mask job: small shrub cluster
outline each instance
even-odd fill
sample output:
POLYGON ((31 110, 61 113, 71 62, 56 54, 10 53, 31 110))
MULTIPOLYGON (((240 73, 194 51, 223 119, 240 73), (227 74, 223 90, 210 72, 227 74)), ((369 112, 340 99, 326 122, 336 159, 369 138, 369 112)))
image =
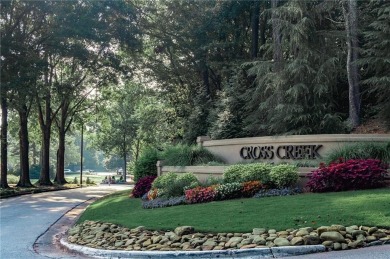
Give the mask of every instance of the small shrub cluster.
POLYGON ((7 183, 10 184, 17 184, 19 181, 19 177, 15 175, 11 174, 8 174, 7 177, 7 183))
POLYGON ((137 182, 132 192, 132 196, 136 198, 142 197, 144 194, 148 193, 152 186, 153 181, 156 179, 156 176, 146 176, 141 178, 137 181, 137 182))
POLYGON ((166 207, 179 205, 187 203, 186 202, 186 197, 184 196, 178 196, 180 197, 167 198, 169 199, 158 198, 153 200, 145 201, 142 203, 142 207, 145 209, 149 209, 166 207))
POLYGON ((153 189, 157 189, 158 191, 157 196, 166 198, 175 197, 179 196, 184 195, 184 190, 198 186, 199 182, 195 176, 191 173, 187 173, 178 175, 171 172, 158 177, 152 184, 153 189))
MULTIPOLYGON (((153 188, 155 189, 151 189, 146 195, 146 198, 144 199, 149 200, 153 200, 157 198, 159 193, 158 190, 159 189, 153 188)), ((160 194, 161 196, 161 193, 160 194)))
POLYGON ((268 183, 270 179, 269 180, 269 176, 272 166, 271 164, 261 163, 255 163, 251 164, 238 164, 230 166, 226 169, 223 176, 224 182, 228 183, 237 182, 256 181, 260 181, 263 183, 268 183))
POLYGON ((215 188, 216 194, 216 199, 220 200, 231 199, 237 198, 241 196, 242 184, 238 183, 227 183, 219 185, 218 184, 215 188))
POLYGON ((333 150, 329 153, 325 159, 325 163, 329 164, 336 161, 341 157, 346 160, 355 159, 377 159, 385 162, 390 163, 390 142, 385 143, 358 143, 341 147, 333 150))
POLYGON ((255 163, 251 164, 238 164, 230 166, 226 169, 223 175, 224 182, 227 183, 240 182, 259 181, 263 184, 280 188, 291 186, 295 184, 298 179, 298 168, 293 165, 282 164, 278 165, 274 165, 263 163, 255 163))
POLYGON ((158 154, 157 150, 153 149, 146 149, 141 155, 134 165, 134 179, 136 182, 141 178, 145 176, 157 176, 157 169, 156 165, 158 160, 158 154))
POLYGON ((253 196, 255 198, 269 197, 276 196, 283 196, 294 195, 302 193, 302 190, 299 188, 290 188, 286 187, 288 188, 276 189, 262 189, 253 196))
POLYGON ((241 192, 243 197, 251 197, 256 193, 262 189, 263 187, 260 181, 250 181, 242 183, 242 188, 241 192))
POLYGON ((96 183, 88 177, 87 176, 86 183, 88 185, 93 185, 96 183))
POLYGON ((191 146, 190 145, 178 144, 180 145, 170 146, 166 147, 164 151, 160 152, 155 149, 150 148, 145 150, 141 155, 137 161, 131 166, 131 170, 134 174, 134 180, 137 181, 141 178, 145 176, 153 175, 157 176, 157 169, 156 164, 158 160, 164 160, 164 165, 181 166, 187 166, 204 164, 215 163, 221 164, 224 162, 215 156, 206 149, 195 145, 191 146))
POLYGON ((385 181, 385 176, 387 172, 388 165, 377 159, 351 159, 346 161, 341 158, 339 161, 332 163, 328 166, 321 164, 319 168, 313 172, 306 186, 313 192, 318 192, 339 191, 377 188, 383 186, 385 181))
POLYGON ((199 186, 192 189, 186 190, 185 192, 185 196, 187 203, 191 204, 194 203, 199 203, 214 201, 217 194, 215 189, 213 186, 207 187, 203 187, 199 186))
POLYGON ((171 146, 167 147, 160 155, 161 159, 164 160, 164 165, 179 166, 189 166, 194 165, 207 164, 211 162, 216 163, 222 163, 223 161, 215 156, 205 148, 195 145, 189 146, 191 145, 178 144, 180 145, 171 146))
POLYGON ((269 172, 270 182, 278 188, 282 188, 284 187, 291 186, 297 182, 298 178, 298 169, 296 166, 287 164, 280 164, 280 165, 272 167, 270 173, 269 172))

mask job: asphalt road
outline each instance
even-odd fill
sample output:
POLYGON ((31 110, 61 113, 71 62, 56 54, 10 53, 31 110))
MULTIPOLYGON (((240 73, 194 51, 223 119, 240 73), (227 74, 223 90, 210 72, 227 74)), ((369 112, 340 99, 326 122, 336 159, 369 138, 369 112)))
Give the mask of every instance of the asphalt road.
MULTIPOLYGON (((39 258, 49 258, 35 252, 33 246, 38 239, 42 235, 67 212, 79 205, 91 199, 98 198, 118 190, 128 189, 130 185, 112 185, 110 186, 102 185, 100 186, 75 189, 62 191, 50 192, 28 195, 0 200, 0 259, 39 258)), ((65 254, 59 254, 53 258, 66 258, 65 254)))
MULTIPOLYGON (((73 259, 88 258, 81 255, 66 251, 54 246, 56 238, 56 234, 65 232, 83 210, 87 204, 98 198, 118 190, 129 189, 129 185, 103 185, 96 187, 92 187, 62 191, 35 194, 0 200, 0 259, 45 259, 50 258, 73 259)), ((352 250, 311 254, 284 258, 315 259, 390 259, 390 245, 379 246, 352 250)))
POLYGON ((284 257, 282 258, 297 259, 390 259, 390 245, 383 245, 379 246, 367 247, 363 248, 343 251, 336 251, 320 253, 304 255, 289 257, 284 257))

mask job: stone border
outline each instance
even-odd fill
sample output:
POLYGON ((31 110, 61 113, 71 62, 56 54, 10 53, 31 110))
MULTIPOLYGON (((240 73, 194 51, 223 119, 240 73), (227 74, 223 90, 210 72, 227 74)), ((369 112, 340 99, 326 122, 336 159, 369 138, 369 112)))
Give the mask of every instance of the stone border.
POLYGON ((93 256, 99 258, 174 258, 181 258, 185 259, 190 258, 245 258, 249 259, 262 258, 276 258, 288 256, 294 256, 314 253, 325 252, 326 250, 325 246, 321 245, 301 246, 291 247, 292 246, 282 247, 260 248, 247 249, 225 250, 201 251, 158 251, 133 251, 105 250, 92 248, 68 243, 64 236, 60 241, 61 245, 67 248, 68 250, 82 253, 89 256, 93 256))

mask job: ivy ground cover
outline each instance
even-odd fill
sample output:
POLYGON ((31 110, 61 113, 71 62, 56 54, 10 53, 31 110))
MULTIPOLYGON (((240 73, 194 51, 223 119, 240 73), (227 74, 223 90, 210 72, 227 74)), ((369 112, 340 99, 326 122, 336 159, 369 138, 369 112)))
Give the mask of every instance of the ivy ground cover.
POLYGON ((141 199, 129 198, 129 191, 121 192, 111 195, 92 204, 79 219, 78 223, 88 220, 108 222, 117 224, 130 228, 141 226, 155 230, 172 230, 178 226, 189 225, 200 231, 209 232, 251 232, 255 227, 272 228, 278 230, 308 226, 315 227, 333 224, 350 225, 361 225, 390 227, 390 188, 328 193, 309 193, 292 196, 238 199, 190 205, 184 205, 148 210, 142 209, 141 199))

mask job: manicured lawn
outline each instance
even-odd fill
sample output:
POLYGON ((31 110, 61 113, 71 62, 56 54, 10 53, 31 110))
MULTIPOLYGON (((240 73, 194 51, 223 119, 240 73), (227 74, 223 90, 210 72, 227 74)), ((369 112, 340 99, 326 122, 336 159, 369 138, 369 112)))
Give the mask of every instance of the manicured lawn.
POLYGON ((128 198, 129 192, 119 192, 96 202, 89 207, 78 221, 91 220, 115 223, 126 227, 133 228, 139 226, 144 226, 150 229, 173 230, 176 226, 189 225, 194 226, 197 231, 220 232, 250 232, 256 227, 273 228, 277 230, 307 226, 318 227, 322 225, 339 224, 347 226, 356 224, 360 225, 390 227, 390 188, 371 190, 316 194, 309 193, 295 196, 240 199, 192 205, 185 205, 154 209, 142 209, 140 199, 128 198))

